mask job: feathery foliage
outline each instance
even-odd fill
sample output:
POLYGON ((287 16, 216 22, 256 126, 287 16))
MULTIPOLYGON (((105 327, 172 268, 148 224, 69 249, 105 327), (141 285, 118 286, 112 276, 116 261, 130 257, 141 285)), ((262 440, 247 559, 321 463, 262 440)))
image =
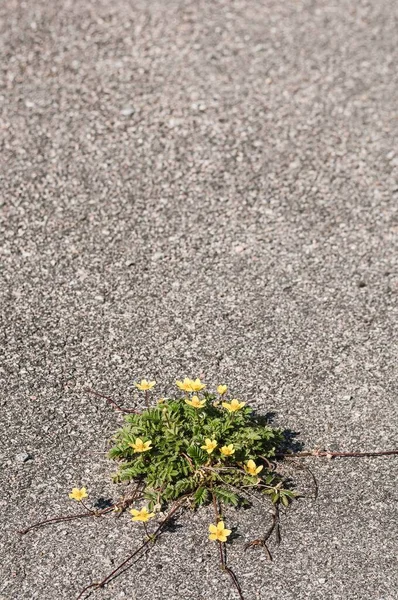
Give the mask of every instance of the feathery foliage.
POLYGON ((269 469, 269 460, 273 458, 283 440, 282 432, 278 429, 270 427, 265 418, 257 414, 243 403, 233 400, 231 405, 225 402, 216 394, 202 392, 200 401, 203 405, 196 407, 186 402, 198 401, 198 396, 162 399, 156 406, 147 408, 140 414, 128 414, 125 418, 125 426, 115 434, 113 447, 108 455, 118 462, 118 471, 114 477, 115 481, 141 481, 150 508, 165 505, 186 495, 190 496, 192 508, 207 504, 214 497, 222 503, 234 505, 245 502, 244 491, 248 486, 268 494, 274 503, 281 501, 286 505, 295 493, 283 489, 281 477, 269 469), (134 447, 138 439, 140 449, 146 441, 151 444, 150 449, 137 451, 134 447))

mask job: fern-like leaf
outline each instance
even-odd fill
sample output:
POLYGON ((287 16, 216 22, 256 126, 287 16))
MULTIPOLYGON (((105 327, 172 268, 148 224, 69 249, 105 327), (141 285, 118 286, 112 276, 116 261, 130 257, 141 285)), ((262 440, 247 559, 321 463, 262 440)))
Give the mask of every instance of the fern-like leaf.
POLYGON ((192 445, 187 449, 187 453, 189 457, 193 459, 196 464, 199 465, 204 464, 206 461, 207 457, 205 453, 200 447, 193 445, 192 445))
POLYGON ((209 493, 207 489, 203 487, 199 487, 196 491, 194 495, 194 502, 196 506, 200 506, 206 503, 209 499, 209 493))
POLYGON ((215 497, 221 502, 235 506, 239 503, 239 498, 237 494, 229 490, 224 488, 217 487, 212 489, 212 491, 215 497))

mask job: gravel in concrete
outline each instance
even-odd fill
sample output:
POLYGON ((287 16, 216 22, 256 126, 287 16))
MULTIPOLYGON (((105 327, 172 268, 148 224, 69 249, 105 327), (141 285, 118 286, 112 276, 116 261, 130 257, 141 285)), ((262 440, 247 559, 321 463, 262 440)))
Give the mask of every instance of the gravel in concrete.
MULTIPOLYGON (((111 570, 139 542, 140 532, 126 517, 57 525, 19 538, 15 530, 42 517, 73 510, 67 497, 72 486, 86 485, 93 500, 118 496, 109 479, 113 466, 104 458, 108 439, 122 419, 109 406, 84 392, 87 384, 130 405, 141 402, 131 387, 135 378, 150 377, 159 381, 158 394, 169 391, 176 377, 201 376, 210 386, 227 382, 236 395, 263 411, 275 411, 277 424, 298 431, 305 446, 347 450, 379 450, 397 447, 397 116, 398 12, 395 0, 214 0, 8 1, 1 4, 1 155, 2 169, 0 243, 1 379, 1 481, 2 555, 1 600, 74 599, 81 587, 111 570)), ((256 507, 251 511, 227 510, 227 521, 242 534, 229 550, 229 560, 241 582, 246 599, 397 600, 397 459, 388 458, 310 462, 320 486, 319 500, 301 499, 282 517, 282 545, 273 548, 273 564, 260 549, 243 552, 244 543, 267 527, 270 516, 256 507)), ((216 549, 206 538, 211 511, 184 516, 175 532, 165 535, 149 556, 96 596, 102 600, 224 600, 236 598, 227 578, 218 570, 216 549)), ((298 484, 310 492, 309 480, 297 471, 298 484)))

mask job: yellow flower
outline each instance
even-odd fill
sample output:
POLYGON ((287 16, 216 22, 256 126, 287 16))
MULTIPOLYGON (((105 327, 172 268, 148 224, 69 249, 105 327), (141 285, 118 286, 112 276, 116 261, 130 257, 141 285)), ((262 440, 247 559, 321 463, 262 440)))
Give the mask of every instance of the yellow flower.
POLYGON ((69 498, 75 500, 79 502, 88 497, 87 491, 85 487, 80 488, 82 489, 74 488, 73 488, 71 493, 69 494, 69 498))
POLYGON ((224 402, 223 401, 222 406, 230 412, 234 412, 239 410, 245 406, 246 402, 239 402, 239 400, 235 399, 233 399, 230 403, 224 402))
POLYGON ((201 383, 200 379, 193 380, 185 377, 184 381, 177 380, 176 385, 182 390, 186 392, 198 392, 202 390, 202 389, 206 387, 205 384, 201 383))
POLYGON ((225 456, 230 456, 234 454, 235 452, 234 445, 232 444, 227 445, 229 446, 223 446, 220 450, 221 454, 225 456))
POLYGON ((191 380, 191 387, 193 392, 198 392, 205 388, 206 386, 205 384, 201 383, 200 379, 197 378, 195 381, 191 380))
POLYGON ((152 449, 151 446, 152 442, 150 441, 143 442, 143 440, 139 438, 135 439, 135 443, 131 443, 130 445, 135 451, 136 452, 141 453, 152 449))
POLYGON ((231 534, 231 530, 225 528, 224 523, 223 521, 219 521, 217 525, 211 524, 209 526, 209 533, 210 531, 209 539, 213 541, 225 542, 227 541, 227 537, 231 534))
POLYGON ((135 385, 138 389, 142 391, 146 391, 151 389, 155 386, 156 382, 157 381, 147 381, 146 379, 142 379, 140 383, 135 383, 135 385))
POLYGON ((199 409, 204 407, 206 403, 206 400, 200 400, 197 395, 193 396, 191 400, 187 399, 185 399, 185 402, 189 405, 195 408, 197 408, 199 409))
POLYGON ((205 439, 205 444, 200 447, 208 452, 208 454, 211 454, 217 446, 218 444, 216 440, 211 440, 208 438, 205 439))
POLYGON ((133 515, 132 518, 133 521, 139 521, 146 522, 155 516, 155 513, 149 513, 146 507, 144 507, 139 510, 135 509, 130 510, 130 513, 133 515))
POLYGON ((190 378, 185 378, 184 381, 177 380, 176 383, 177 387, 178 387, 183 391, 187 392, 191 392, 193 391, 192 386, 192 380, 188 379, 190 378))
POLYGON ((257 467, 256 464, 253 460, 249 460, 244 467, 246 472, 251 476, 255 476, 264 469, 263 465, 261 465, 257 467))
POLYGON ((218 385, 217 390, 218 394, 223 395, 226 393, 227 389, 228 389, 226 385, 218 385))

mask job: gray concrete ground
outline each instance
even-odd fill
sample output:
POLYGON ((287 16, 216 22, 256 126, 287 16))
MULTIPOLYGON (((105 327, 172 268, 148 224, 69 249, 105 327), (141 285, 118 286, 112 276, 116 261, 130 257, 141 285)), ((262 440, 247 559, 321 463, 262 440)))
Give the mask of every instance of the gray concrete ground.
MULTIPOLYGON (((1 4, 2 204, 1 229, 1 487, 2 555, 1 600, 76 598, 79 588, 106 573, 139 542, 139 532, 127 517, 58 525, 18 538, 15 530, 40 518, 72 510, 67 495, 74 485, 86 485, 93 499, 118 496, 109 479, 113 467, 105 458, 108 437, 122 423, 119 414, 83 391, 86 384, 131 404, 137 400, 131 384, 138 377, 157 378, 159 394, 171 389, 175 377, 201 375, 210 386, 226 381, 237 395, 263 411, 276 411, 276 423, 299 432, 305 446, 347 450, 381 450, 397 446, 396 366, 397 362, 397 81, 398 13, 396 0, 186 0, 72 0, 6 0, 1 4)), ((319 500, 301 499, 282 518, 282 542, 271 565, 260 549, 244 552, 243 543, 267 527, 270 517, 256 507, 251 511, 227 511, 228 524, 237 526, 241 535, 229 551, 229 560, 240 579, 246 599, 393 600, 397 598, 397 458, 327 461, 311 460, 320 488, 319 500)), ((223 600, 236 598, 227 577, 218 571, 216 549, 206 538, 211 511, 183 517, 184 527, 164 536, 152 554, 95 597, 105 600, 223 600)), ((300 474, 299 485, 310 492, 309 482, 300 474)))

